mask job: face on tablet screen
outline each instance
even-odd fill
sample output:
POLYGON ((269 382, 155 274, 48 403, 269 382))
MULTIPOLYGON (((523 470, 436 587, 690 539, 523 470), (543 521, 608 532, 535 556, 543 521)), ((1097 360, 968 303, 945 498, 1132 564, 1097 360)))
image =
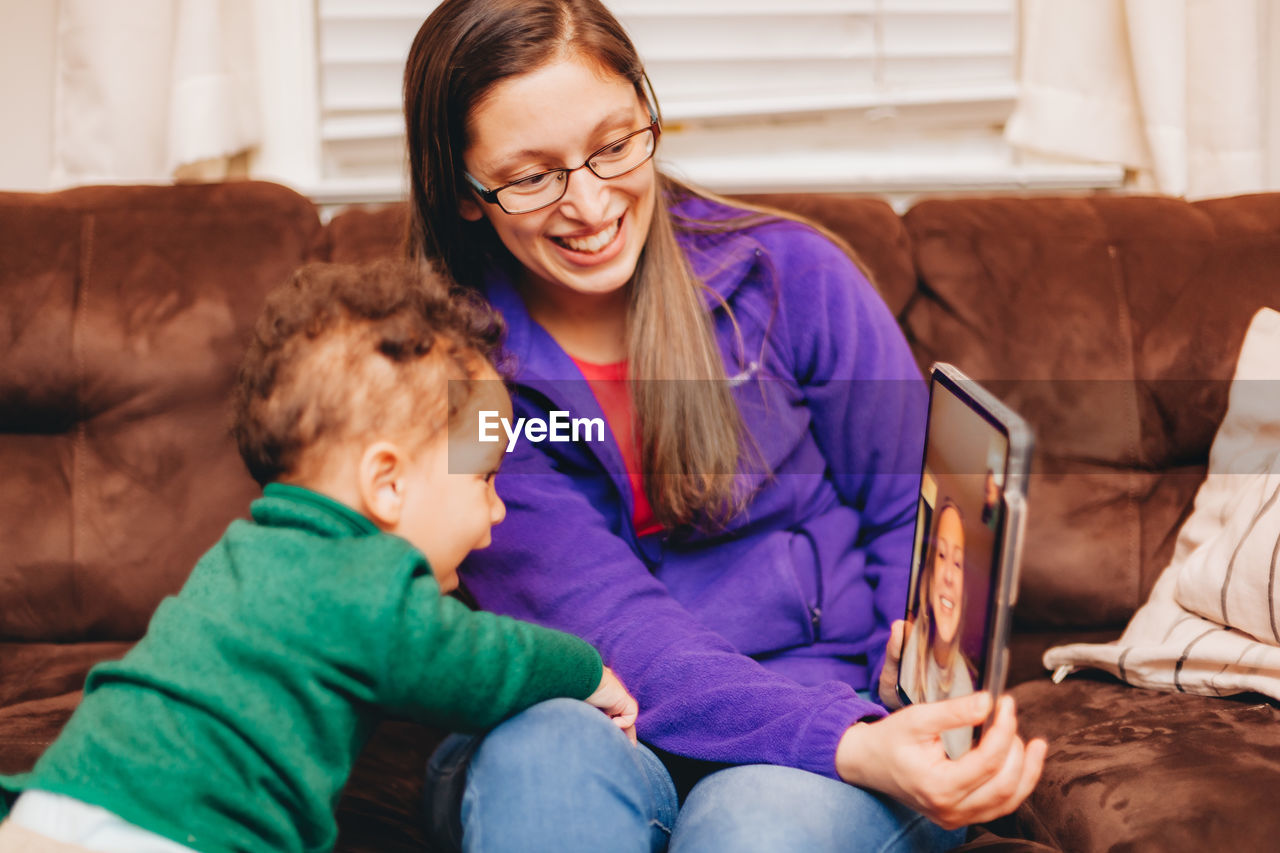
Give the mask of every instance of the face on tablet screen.
MULTIPOLYGON (((983 682, 993 570, 1009 444, 1003 433, 954 396, 939 387, 931 399, 928 440, 919 501, 905 643, 898 682, 905 698, 915 704, 971 694, 983 682)), ((956 729, 942 736, 949 755, 957 757, 970 749, 973 734, 967 729, 956 729)))

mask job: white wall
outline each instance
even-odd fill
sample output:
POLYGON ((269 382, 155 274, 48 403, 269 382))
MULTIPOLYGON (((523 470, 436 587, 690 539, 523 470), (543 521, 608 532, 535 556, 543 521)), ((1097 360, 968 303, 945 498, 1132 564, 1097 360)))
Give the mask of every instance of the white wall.
POLYGON ((49 188, 53 147, 54 81, 57 5, 53 0, 0 0, 0 190, 43 190, 49 188))
POLYGON ((1280 0, 1270 0, 1263 8, 1264 20, 1259 32, 1264 47, 1261 52, 1264 77, 1264 90, 1268 98, 1268 118, 1265 126, 1268 146, 1268 171, 1266 190, 1280 190, 1280 0))
POLYGON ((318 183, 320 172, 318 78, 316 67, 316 36, 312 0, 258 0, 253 5, 256 25, 256 59, 260 78, 259 95, 264 118, 261 143, 252 157, 251 172, 255 178, 280 182, 307 192, 318 183))

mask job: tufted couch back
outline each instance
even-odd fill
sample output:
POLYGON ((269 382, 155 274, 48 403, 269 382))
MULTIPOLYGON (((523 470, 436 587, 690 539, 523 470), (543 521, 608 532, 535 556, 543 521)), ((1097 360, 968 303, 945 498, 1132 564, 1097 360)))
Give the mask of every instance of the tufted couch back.
POLYGON ((1168 198, 1111 197, 923 202, 905 215, 920 288, 900 318, 921 364, 949 359, 988 384, 1036 428, 1039 450, 1029 493, 1028 536, 1018 619, 1023 630, 1095 629, 1122 625, 1143 601, 1171 556, 1176 534, 1205 472, 1211 441, 1226 408, 1228 386, 1249 319, 1262 306, 1280 307, 1280 195, 1270 194, 1190 203, 1168 198))
POLYGON ((0 194, 0 640, 56 642, 138 639, 160 599, 179 588, 197 559, 257 492, 229 438, 227 402, 234 374, 266 290, 282 280, 307 257, 322 228, 311 202, 278 186, 246 183, 211 186, 85 188, 50 194, 0 194))

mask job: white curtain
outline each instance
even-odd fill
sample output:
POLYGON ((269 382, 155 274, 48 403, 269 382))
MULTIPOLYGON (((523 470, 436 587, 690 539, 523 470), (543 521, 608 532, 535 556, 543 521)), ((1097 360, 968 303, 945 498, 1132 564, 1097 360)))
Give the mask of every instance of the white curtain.
POLYGON ((1268 108, 1276 99, 1267 92, 1266 24, 1269 0, 1022 0, 1022 90, 1017 108, 1006 126, 1006 137, 1013 145, 1035 152, 1079 160, 1121 163, 1135 173, 1137 187, 1174 195, 1202 197, 1258 191, 1266 186, 1269 175, 1267 129, 1268 108))
POLYGON ((54 182, 58 184, 168 180, 175 177, 217 179, 224 176, 232 159, 258 144, 260 121, 255 62, 253 0, 59 0, 54 115, 54 182))

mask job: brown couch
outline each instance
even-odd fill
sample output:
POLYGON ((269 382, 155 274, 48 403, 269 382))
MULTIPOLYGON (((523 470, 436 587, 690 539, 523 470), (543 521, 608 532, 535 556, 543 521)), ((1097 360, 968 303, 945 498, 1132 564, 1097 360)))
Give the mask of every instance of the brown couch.
MULTIPOLYGON (((1017 814, 971 833, 973 849, 1152 850, 1267 849, 1280 834, 1280 815, 1266 806, 1280 775, 1280 713, 1258 697, 1217 699, 1139 691, 1102 676, 1078 675, 1054 686, 1038 664, 1042 650, 1061 641, 1113 639, 1164 566, 1205 469, 1210 442, 1226 406, 1226 386, 1248 319, 1259 306, 1280 307, 1280 193, 1201 202, 1126 197, 928 200, 901 217, 879 200, 829 194, 758 198, 812 216, 851 242, 870 269, 923 365, 945 358, 985 381, 1031 421, 1039 438, 1012 669, 1024 732, 1049 738, 1049 758, 1041 785, 1017 814)), ((0 773, 29 768, 74 708, 88 666, 124 652, 141 634, 159 598, 178 589, 193 563, 256 493, 226 433, 226 400, 235 366, 265 292, 306 259, 358 260, 396 252, 404 209, 350 210, 323 225, 311 202, 278 185, 245 183, 208 186, 85 188, 44 195, 0 193, 0 773)), ((340 807, 341 851, 421 850, 418 798, 424 761, 438 734, 407 722, 387 722, 363 756, 340 807)))

